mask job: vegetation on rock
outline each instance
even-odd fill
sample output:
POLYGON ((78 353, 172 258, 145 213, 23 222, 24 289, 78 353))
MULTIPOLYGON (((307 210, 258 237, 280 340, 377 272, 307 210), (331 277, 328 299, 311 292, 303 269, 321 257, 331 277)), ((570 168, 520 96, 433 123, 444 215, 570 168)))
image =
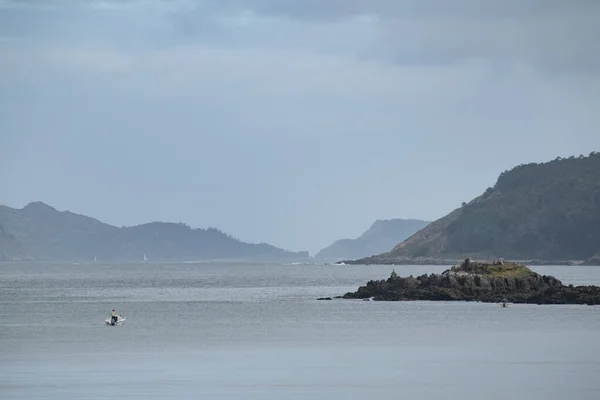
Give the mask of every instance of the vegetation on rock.
POLYGON ((500 260, 492 263, 472 262, 469 258, 464 263, 451 267, 448 271, 455 273, 464 273, 481 275, 485 275, 493 277, 525 276, 533 276, 535 273, 531 269, 524 265, 512 262, 505 262, 500 260))

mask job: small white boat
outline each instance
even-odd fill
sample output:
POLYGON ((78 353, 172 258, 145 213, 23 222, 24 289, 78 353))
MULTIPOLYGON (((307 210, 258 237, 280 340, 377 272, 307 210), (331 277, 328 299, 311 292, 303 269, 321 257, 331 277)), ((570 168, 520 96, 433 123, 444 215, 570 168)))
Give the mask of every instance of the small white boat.
POLYGON ((115 326, 124 324, 126 318, 125 318, 120 315, 117 316, 117 321, 115 322, 112 321, 112 317, 109 317, 109 318, 105 320, 106 325, 109 326, 115 326))

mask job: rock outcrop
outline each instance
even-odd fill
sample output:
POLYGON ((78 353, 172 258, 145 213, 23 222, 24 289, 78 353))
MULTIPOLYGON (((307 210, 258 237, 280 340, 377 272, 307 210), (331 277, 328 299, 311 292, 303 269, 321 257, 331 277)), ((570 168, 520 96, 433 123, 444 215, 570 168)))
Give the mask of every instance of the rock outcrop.
POLYGON ((468 259, 460 265, 456 265, 440 274, 423 275, 416 277, 398 277, 394 271, 388 280, 370 281, 355 292, 346 293, 342 298, 349 299, 360 299, 371 298, 375 300, 390 301, 417 300, 503 302, 545 304, 600 304, 600 286, 565 286, 555 277, 537 274, 524 265, 499 261, 492 263, 473 262, 468 259))

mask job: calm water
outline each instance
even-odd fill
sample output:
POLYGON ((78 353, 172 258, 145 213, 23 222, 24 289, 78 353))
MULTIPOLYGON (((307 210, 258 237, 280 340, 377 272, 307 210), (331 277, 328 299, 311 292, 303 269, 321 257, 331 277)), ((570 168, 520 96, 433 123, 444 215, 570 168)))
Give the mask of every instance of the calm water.
MULTIPOLYGON (((0 398, 27 399, 183 398, 188 399, 457 399, 600 399, 600 306, 557 306, 513 305, 505 310, 496 304, 429 302, 316 301, 316 297, 342 295, 373 279, 387 278, 393 267, 355 266, 192 264, 160 265, 150 263, 133 265, 25 265, 0 264, 0 398), (113 307, 128 319, 123 327, 106 327, 104 321, 113 307)), ((600 285, 600 267, 533 267, 538 272, 556 276, 565 283, 600 285)), ((394 267, 400 275, 440 272, 447 267, 437 266, 394 267)))

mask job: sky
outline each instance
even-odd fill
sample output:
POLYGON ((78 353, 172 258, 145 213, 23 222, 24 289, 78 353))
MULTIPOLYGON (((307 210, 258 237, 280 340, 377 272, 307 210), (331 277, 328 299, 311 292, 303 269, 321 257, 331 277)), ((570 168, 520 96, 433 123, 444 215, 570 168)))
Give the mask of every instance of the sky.
POLYGON ((500 172, 521 164, 600 151, 600 53, 596 45, 600 34, 600 1, 524 0, 429 0, 0 0, 0 204, 20 208, 32 201, 42 201, 59 209, 88 215, 118 226, 157 221, 184 222, 195 228, 216 227, 248 242, 267 242, 286 249, 317 251, 337 239, 359 236, 375 219, 404 218, 436 220, 493 186, 500 172))

